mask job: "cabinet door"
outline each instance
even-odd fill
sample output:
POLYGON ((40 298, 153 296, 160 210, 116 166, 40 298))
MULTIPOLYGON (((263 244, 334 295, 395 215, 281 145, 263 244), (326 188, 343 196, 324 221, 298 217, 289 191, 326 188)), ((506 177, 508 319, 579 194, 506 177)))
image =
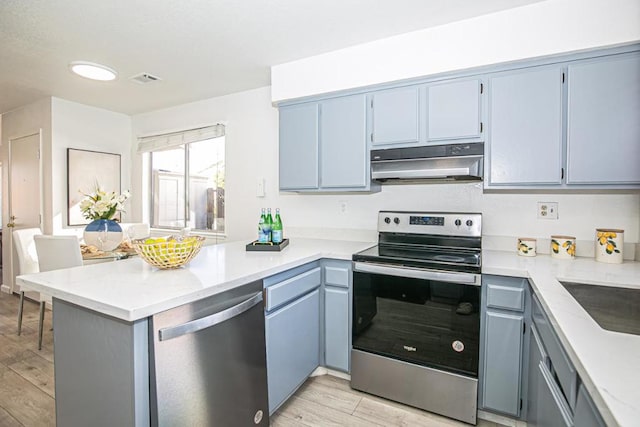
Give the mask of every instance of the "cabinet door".
POLYGON ((520 379, 522 354, 523 320, 523 315, 517 314, 506 314, 490 311, 486 312, 484 370, 483 407, 515 416, 519 416, 520 402, 520 379))
POLYGON ((586 391, 583 385, 580 385, 577 397, 576 407, 574 413, 574 425, 581 427, 605 427, 606 425, 602 419, 595 405, 586 391))
POLYGON ((488 146, 489 160, 489 185, 519 185, 562 184, 562 144, 563 140, 562 113, 562 70, 558 67, 545 67, 516 72, 515 74, 502 74, 491 77, 489 81, 489 142, 488 146))
POLYGON ((457 81, 428 87, 428 122, 427 129, 429 141, 452 139, 475 138, 480 136, 480 80, 457 81))
POLYGON ((320 150, 321 154, 320 171, 320 188, 364 188, 367 184, 369 161, 367 156, 366 133, 366 96, 362 94, 331 99, 321 102, 320 139, 320 150))
POLYGON ((311 372, 319 366, 320 324, 320 308, 319 290, 318 289, 279 310, 266 316, 265 333, 266 340, 269 410, 271 414, 304 382, 311 372))
POLYGON ((419 139, 419 87, 414 86, 397 89, 389 90, 372 93, 373 119, 373 128, 372 145, 380 145, 404 143, 417 143, 419 139))
POLYGON ((345 372, 349 372, 349 305, 348 290, 343 288, 335 288, 327 287, 325 290, 325 364, 329 367, 335 368, 345 372))
MULTIPOLYGON (((572 421, 571 413, 560 390, 557 386, 549 369, 541 362, 537 368, 537 373, 538 377, 536 381, 538 386, 537 399, 537 413, 538 417, 535 426, 544 427, 571 427, 574 425, 572 421)), ((577 426, 582 427, 580 424, 574 424, 577 426)))
POLYGON ((313 103, 281 107, 279 111, 279 186, 281 190, 313 189, 318 187, 318 103, 313 103))
POLYGON ((595 61, 585 61, 569 65, 568 70, 568 184, 640 184, 640 54, 631 54, 612 57, 595 61))
POLYGON ((530 331, 528 375, 528 384, 527 420, 527 424, 533 427, 539 425, 538 418, 539 420, 538 390, 539 386, 538 384, 539 374, 538 367, 542 361, 542 363, 546 363, 546 354, 543 345, 536 328, 532 326, 530 331))

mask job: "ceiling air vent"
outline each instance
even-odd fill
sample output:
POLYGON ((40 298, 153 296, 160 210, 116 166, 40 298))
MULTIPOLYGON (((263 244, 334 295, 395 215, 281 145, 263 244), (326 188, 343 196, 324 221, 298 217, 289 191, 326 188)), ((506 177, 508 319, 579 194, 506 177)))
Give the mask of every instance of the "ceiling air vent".
POLYGON ((144 84, 153 82, 161 80, 159 77, 146 73, 142 73, 131 77, 131 81, 132 80, 138 83, 144 84))

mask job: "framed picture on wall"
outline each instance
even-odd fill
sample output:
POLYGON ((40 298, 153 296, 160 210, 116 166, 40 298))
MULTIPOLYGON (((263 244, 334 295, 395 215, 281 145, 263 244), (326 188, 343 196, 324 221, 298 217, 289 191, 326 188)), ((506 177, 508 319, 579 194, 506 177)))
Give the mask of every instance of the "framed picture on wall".
POLYGON ((68 148, 67 153, 68 212, 67 223, 70 226, 89 224, 90 220, 85 219, 80 210, 79 206, 85 195, 94 192, 97 182, 103 190, 110 192, 121 193, 121 154, 108 153, 68 148))

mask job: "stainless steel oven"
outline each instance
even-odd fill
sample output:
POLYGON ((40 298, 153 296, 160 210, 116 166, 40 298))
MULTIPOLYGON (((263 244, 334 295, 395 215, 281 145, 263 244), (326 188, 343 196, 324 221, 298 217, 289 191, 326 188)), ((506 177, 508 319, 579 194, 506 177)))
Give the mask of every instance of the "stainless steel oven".
POLYGON ((379 240, 378 245, 354 255, 353 300, 353 337, 351 387, 475 424, 476 420, 481 286, 481 214, 472 214, 382 211, 378 220, 379 240))

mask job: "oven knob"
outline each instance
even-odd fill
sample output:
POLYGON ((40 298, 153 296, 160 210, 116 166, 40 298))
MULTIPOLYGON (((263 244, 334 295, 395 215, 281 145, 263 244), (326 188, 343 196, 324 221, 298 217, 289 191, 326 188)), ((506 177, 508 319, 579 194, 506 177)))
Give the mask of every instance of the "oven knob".
POLYGON ((466 223, 467 226, 471 227, 473 225, 473 221, 471 220, 467 220, 466 223))
POLYGON ((389 217, 385 217, 384 222, 388 224, 392 221, 390 219, 389 217))
POLYGON ((460 226, 462 223, 460 219, 456 219, 454 222, 454 223, 456 226, 460 226))
POLYGON ((401 223, 400 222, 399 218, 397 217, 394 218, 394 223, 397 224, 401 223))

